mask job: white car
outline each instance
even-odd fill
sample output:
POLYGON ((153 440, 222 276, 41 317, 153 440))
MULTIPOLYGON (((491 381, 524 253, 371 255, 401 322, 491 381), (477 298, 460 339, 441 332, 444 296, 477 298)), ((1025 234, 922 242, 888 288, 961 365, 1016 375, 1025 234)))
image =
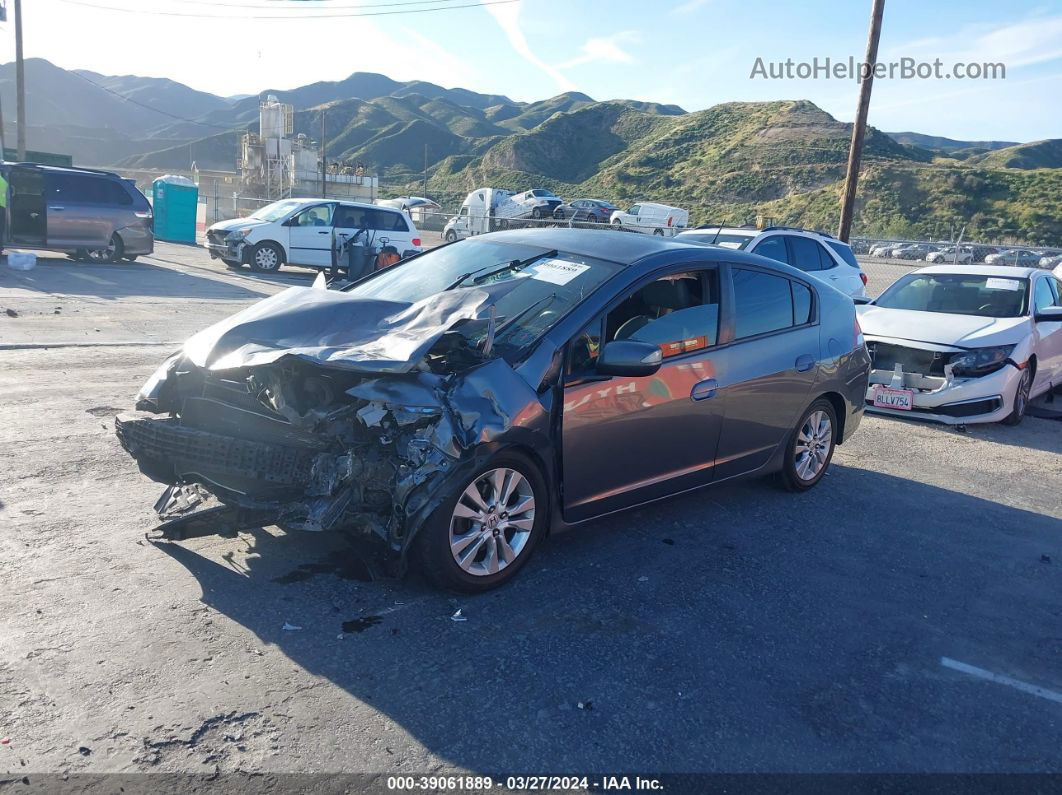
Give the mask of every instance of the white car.
POLYGON ((928 253, 925 257, 925 261, 931 263, 949 263, 968 264, 972 262, 973 258, 973 250, 965 246, 960 247, 956 256, 956 246, 950 246, 928 253))
POLYGON ((512 195, 512 201, 524 207, 526 211, 526 215, 534 219, 551 218, 555 209, 563 203, 562 199, 551 191, 539 188, 512 195))
POLYGON ((632 205, 627 211, 618 210, 611 213, 610 222, 613 226, 626 228, 638 232, 660 236, 673 236, 684 230, 688 225, 689 215, 688 211, 679 208, 661 204, 645 202, 632 205))
POLYGON ((942 265, 923 268, 901 277, 876 299, 858 308, 858 316, 873 363, 866 400, 868 410, 953 424, 997 422, 1016 424, 1022 420, 1029 401, 1062 382, 1062 281, 1042 269, 1005 266, 942 265))
POLYGON ((331 267, 334 251, 339 252, 347 241, 376 248, 391 244, 403 258, 421 251, 421 237, 409 216, 400 210, 351 201, 300 198, 280 200, 264 207, 247 217, 216 223, 207 229, 207 247, 211 255, 234 267, 248 263, 256 272, 277 272, 284 263, 321 269, 331 267))
POLYGON ((786 227, 768 227, 762 230, 754 227, 703 227, 682 232, 677 237, 679 241, 705 244, 746 251, 791 265, 855 298, 865 296, 866 276, 848 244, 822 233, 809 230, 786 227))

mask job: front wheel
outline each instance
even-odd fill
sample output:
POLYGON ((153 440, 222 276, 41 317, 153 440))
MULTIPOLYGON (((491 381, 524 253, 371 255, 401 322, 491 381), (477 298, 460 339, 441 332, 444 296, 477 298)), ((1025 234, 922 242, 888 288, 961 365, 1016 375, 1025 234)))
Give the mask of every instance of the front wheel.
POLYGON ((439 587, 467 592, 482 592, 499 586, 512 579, 526 563, 547 527, 549 505, 544 479, 533 462, 518 453, 503 453, 496 456, 469 478, 457 486, 446 501, 433 513, 415 541, 415 551, 421 567, 428 579, 439 587))
POLYGON ((811 404, 802 415, 788 442, 780 478, 782 485, 789 490, 797 492, 805 491, 816 485, 826 473, 835 448, 837 422, 834 407, 827 399, 818 399, 811 404))
POLYGON ((256 245, 251 255, 251 266, 254 271, 262 273, 273 273, 279 270, 283 262, 283 253, 279 246, 275 243, 269 242, 263 242, 256 245))
POLYGON ((449 243, 453 243, 457 240, 457 236, 454 230, 448 230, 444 236, 445 242, 449 243))
POLYGON ((1004 425, 1015 426, 1021 423, 1024 418, 1028 405, 1032 382, 1033 366, 1031 362, 1022 370, 1021 377, 1016 388, 1013 406, 1011 413, 1001 421, 1004 425))

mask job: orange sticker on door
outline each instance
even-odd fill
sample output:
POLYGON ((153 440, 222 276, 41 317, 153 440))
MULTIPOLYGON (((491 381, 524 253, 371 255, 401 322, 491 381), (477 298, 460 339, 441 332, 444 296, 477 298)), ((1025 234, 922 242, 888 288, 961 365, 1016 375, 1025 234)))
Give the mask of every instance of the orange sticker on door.
POLYGON ((662 343, 660 347, 664 358, 678 355, 705 348, 709 345, 705 336, 697 336, 674 342, 662 343))

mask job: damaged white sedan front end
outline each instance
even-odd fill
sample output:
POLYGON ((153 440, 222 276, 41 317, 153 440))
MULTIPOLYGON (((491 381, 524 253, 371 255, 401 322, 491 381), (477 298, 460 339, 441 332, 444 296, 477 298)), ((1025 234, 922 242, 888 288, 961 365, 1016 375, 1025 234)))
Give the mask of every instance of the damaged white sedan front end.
POLYGON ((965 265, 927 267, 900 278, 874 301, 857 309, 873 364, 865 403, 870 411, 956 425, 1001 422, 1014 425, 1021 421, 1030 400, 1051 390, 1062 378, 1062 286, 1050 275, 1030 269, 965 265))
POLYGON ((867 397, 867 409, 875 412, 935 421, 947 424, 989 423, 1002 421, 1012 413, 1025 365, 1013 359, 1017 344, 972 349, 884 337, 868 336, 867 345, 873 361, 867 397))

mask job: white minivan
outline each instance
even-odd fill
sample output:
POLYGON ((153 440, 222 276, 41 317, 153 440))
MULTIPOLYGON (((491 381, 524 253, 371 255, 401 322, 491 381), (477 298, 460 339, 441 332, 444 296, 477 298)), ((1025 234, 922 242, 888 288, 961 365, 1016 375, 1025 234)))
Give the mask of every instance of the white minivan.
POLYGON ((631 206, 627 211, 618 210, 612 213, 610 221, 613 226, 626 228, 638 232, 660 236, 674 236, 687 227, 689 216, 688 211, 679 208, 661 204, 646 202, 642 202, 631 206))
POLYGON ((258 210, 247 217, 216 223, 207 229, 207 247, 212 258, 219 258, 232 267, 248 263, 254 271, 275 273, 284 263, 321 269, 331 267, 334 251, 339 252, 347 241, 377 249, 385 245, 393 246, 403 259, 421 251, 420 235, 409 216, 400 210, 351 201, 304 198, 279 200, 258 210))

